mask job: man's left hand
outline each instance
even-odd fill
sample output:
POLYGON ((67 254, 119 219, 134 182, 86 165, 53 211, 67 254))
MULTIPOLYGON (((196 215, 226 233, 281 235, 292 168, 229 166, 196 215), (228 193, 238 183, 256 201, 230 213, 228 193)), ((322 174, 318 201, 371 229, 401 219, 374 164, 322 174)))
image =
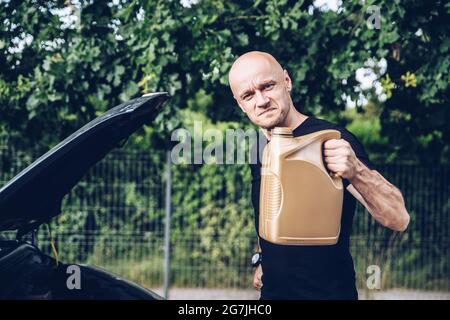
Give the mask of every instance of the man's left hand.
POLYGON ((353 178, 356 174, 358 160, 350 144, 346 140, 342 139, 332 139, 324 142, 324 156, 326 164, 328 168, 331 172, 349 180, 353 178))

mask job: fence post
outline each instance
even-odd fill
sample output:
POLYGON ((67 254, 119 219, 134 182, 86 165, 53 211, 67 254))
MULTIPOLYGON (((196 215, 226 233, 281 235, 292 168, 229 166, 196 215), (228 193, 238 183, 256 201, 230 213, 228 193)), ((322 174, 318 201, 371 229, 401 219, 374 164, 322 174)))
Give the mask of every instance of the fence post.
POLYGON ((164 264, 163 268, 164 276, 164 282, 163 286, 164 292, 164 297, 168 300, 169 290, 170 266, 170 231, 171 209, 171 193, 172 185, 171 168, 171 164, 170 149, 167 152, 167 160, 166 167, 167 165, 166 178, 165 206, 165 220, 164 243, 164 264))

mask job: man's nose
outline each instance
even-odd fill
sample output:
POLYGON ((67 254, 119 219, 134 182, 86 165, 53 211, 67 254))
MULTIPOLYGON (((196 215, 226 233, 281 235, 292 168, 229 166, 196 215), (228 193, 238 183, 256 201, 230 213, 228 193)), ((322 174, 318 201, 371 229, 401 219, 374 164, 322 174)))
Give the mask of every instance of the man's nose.
POLYGON ((256 97, 256 107, 261 108, 269 107, 268 106, 270 101, 268 97, 263 93, 260 91, 256 91, 255 95, 256 97))

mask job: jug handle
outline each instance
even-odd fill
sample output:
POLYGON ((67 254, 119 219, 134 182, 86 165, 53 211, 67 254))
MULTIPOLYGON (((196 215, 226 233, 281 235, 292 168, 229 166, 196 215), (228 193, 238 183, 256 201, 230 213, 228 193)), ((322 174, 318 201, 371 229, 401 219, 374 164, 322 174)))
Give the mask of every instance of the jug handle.
POLYGON ((324 130, 324 132, 323 133, 318 135, 317 138, 321 143, 322 159, 322 163, 323 167, 329 175, 332 180, 335 187, 338 187, 340 182, 342 178, 339 173, 334 173, 330 171, 327 167, 325 160, 324 149, 324 145, 326 141, 333 139, 340 139, 341 135, 339 131, 335 130, 324 130))

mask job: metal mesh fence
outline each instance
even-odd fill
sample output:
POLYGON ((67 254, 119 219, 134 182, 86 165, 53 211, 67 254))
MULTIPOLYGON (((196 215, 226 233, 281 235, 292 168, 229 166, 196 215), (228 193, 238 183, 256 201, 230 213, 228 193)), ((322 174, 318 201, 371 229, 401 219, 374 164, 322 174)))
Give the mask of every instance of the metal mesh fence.
MULTIPOLYGON (((61 261, 73 263, 85 263, 98 265, 149 288, 161 287, 163 282, 164 232, 164 166, 155 164, 147 152, 116 150, 91 169, 65 199, 63 205, 63 214, 53 219, 52 225, 61 261)), ((173 166, 172 205, 170 260, 170 287, 175 288, 204 288, 251 289, 253 273, 248 261, 256 245, 250 194, 249 172, 246 166, 204 166, 173 166)), ((450 200, 449 167, 436 165, 431 167, 401 164, 377 165, 378 171, 402 190, 412 219, 408 231, 403 234, 394 233, 378 225, 359 204, 355 215, 351 243, 351 251, 354 258, 358 286, 366 298, 371 298, 375 293, 367 289, 368 265, 378 265, 382 273, 381 291, 410 290, 417 292, 433 292, 442 297, 450 297, 450 229, 449 216, 450 200)), ((34 157, 3 147, 0 151, 0 181, 2 185, 30 163, 34 157)), ((41 248, 50 253, 47 229, 41 226, 38 234, 41 248)))

